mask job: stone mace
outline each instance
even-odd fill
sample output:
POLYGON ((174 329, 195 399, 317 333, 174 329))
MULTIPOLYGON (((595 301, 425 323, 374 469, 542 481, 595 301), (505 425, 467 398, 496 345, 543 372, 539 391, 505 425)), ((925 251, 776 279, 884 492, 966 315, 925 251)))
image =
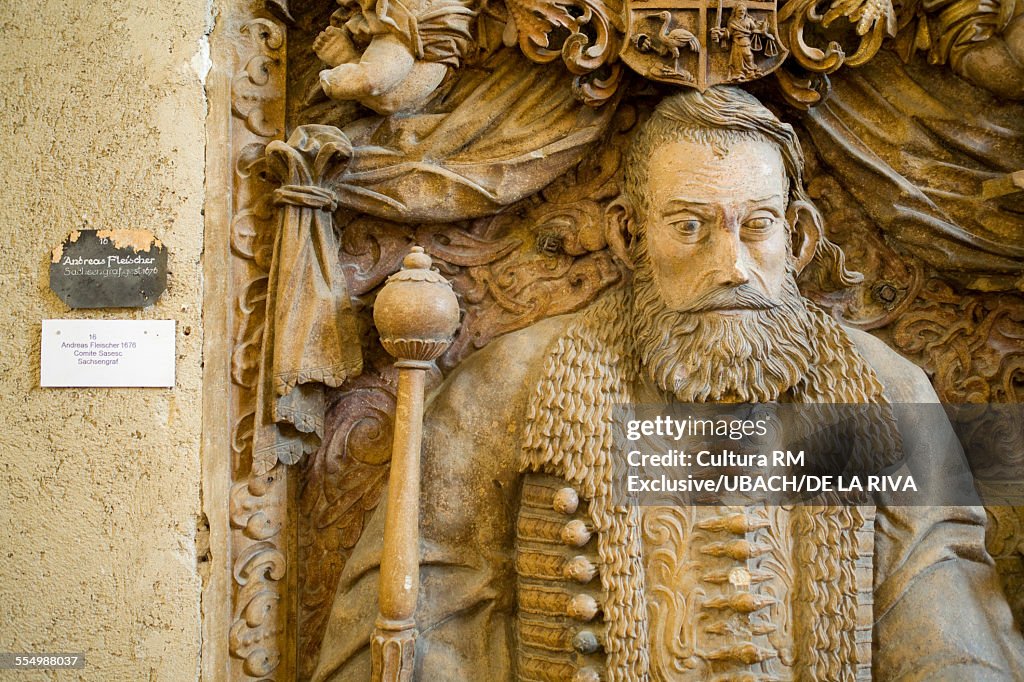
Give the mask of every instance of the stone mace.
POLYGON ((412 680, 416 638, 415 613, 419 583, 419 533, 420 463, 425 375, 437 358, 449 347, 459 323, 459 304, 449 282, 431 267, 431 258, 417 245, 403 260, 403 269, 391 276, 376 298, 373 315, 383 348, 397 359, 398 381, 396 412, 379 587, 379 610, 371 645, 373 682, 406 682, 412 680))

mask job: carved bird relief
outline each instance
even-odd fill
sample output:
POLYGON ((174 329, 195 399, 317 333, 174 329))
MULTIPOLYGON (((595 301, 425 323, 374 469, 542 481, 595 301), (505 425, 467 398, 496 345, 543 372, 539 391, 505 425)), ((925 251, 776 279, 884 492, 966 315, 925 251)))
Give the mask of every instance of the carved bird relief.
POLYGON ((670 73, 676 74, 686 81, 693 81, 693 76, 686 70, 680 68, 679 63, 682 48, 687 48, 695 53, 699 53, 701 49, 700 41, 692 32, 683 28, 672 28, 672 14, 668 11, 663 11, 655 15, 662 20, 659 32, 655 35, 641 34, 637 36, 635 44, 638 51, 645 53, 654 52, 662 57, 671 56, 673 60, 673 68, 670 73))

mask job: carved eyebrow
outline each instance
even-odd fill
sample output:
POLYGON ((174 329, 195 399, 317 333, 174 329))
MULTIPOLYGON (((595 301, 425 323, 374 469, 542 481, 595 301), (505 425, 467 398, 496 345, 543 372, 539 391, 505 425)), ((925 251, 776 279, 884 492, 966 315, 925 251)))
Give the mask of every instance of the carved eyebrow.
POLYGON ((673 198, 668 201, 661 212, 663 217, 667 217, 690 210, 702 215, 709 213, 709 209, 713 204, 713 202, 685 199, 687 198, 673 198))
POLYGON ((772 194, 761 198, 750 200, 746 202, 748 205, 752 204, 756 204, 767 203, 771 201, 784 199, 783 195, 779 194, 772 194))
MULTIPOLYGON (((694 205, 711 205, 718 202, 691 198, 682 196, 678 196, 668 200, 667 206, 672 206, 673 204, 694 205)), ((756 203, 766 203, 773 200, 782 200, 783 194, 774 193, 760 198, 751 199, 745 202, 749 204, 756 203)))
POLYGON ((689 198, 679 196, 681 197, 675 197, 667 201, 667 206, 670 206, 674 204, 695 205, 708 205, 714 203, 709 201, 689 198))
MULTIPOLYGON (((709 206, 713 206, 716 202, 679 196, 668 200, 665 207, 662 211, 662 216, 668 216, 688 209, 709 206)), ((743 203, 746 206, 764 204, 775 201, 784 201, 783 195, 779 194, 771 194, 763 197, 749 200, 743 203)))

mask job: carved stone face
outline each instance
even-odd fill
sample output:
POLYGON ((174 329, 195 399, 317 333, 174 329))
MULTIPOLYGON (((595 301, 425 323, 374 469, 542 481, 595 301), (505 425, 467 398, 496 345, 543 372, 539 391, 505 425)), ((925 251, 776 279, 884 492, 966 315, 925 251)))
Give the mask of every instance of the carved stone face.
MULTIPOLYGON (((710 144, 680 140, 660 146, 651 157, 648 168, 649 215, 639 217, 645 224, 653 277, 666 308, 679 312, 699 310, 701 299, 714 291, 747 285, 775 302, 780 299, 790 257, 786 211, 788 186, 782 158, 776 147, 767 141, 739 139, 731 143, 724 153, 710 144)), ((743 308, 714 308, 723 315, 741 315, 743 308)))

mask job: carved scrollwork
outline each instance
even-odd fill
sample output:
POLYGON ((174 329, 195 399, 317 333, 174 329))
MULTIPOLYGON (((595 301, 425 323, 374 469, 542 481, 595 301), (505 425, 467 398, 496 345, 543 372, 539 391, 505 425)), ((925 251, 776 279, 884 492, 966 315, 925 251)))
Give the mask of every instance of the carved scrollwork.
POLYGON ((233 79, 232 88, 232 113, 244 120, 249 131, 260 137, 273 138, 282 133, 278 127, 268 122, 267 108, 280 104, 280 92, 271 74, 274 69, 282 69, 285 39, 284 31, 270 19, 256 18, 247 22, 239 29, 239 33, 248 39, 248 47, 253 51, 233 79))
POLYGON ((235 308, 233 316, 230 401, 232 406, 231 473, 233 482, 229 500, 229 516, 231 531, 233 588, 228 650, 238 666, 233 668, 232 679, 266 679, 291 666, 286 652, 288 597, 285 587, 289 561, 284 529, 288 521, 287 473, 277 467, 261 475, 253 469, 253 446, 256 427, 256 397, 266 316, 268 273, 272 250, 276 213, 272 204, 272 186, 263 157, 266 144, 284 131, 284 27, 267 17, 252 17, 238 25, 231 39, 238 59, 238 69, 231 79, 231 169, 233 173, 233 202, 230 218, 231 277, 235 308))
POLYGON ((510 19, 506 32, 517 35, 519 47, 527 57, 538 63, 549 63, 561 57, 566 67, 575 77, 573 87, 577 97, 591 106, 600 105, 614 95, 621 80, 622 72, 621 65, 616 63, 620 49, 624 25, 620 10, 599 0, 572 0, 557 3, 544 0, 508 0, 506 4, 510 19))
POLYGON ((621 274, 606 251, 575 258, 564 253, 552 256, 528 253, 517 259, 508 259, 470 270, 455 277, 454 286, 471 300, 479 299, 480 305, 467 311, 462 328, 451 348, 440 360, 441 367, 452 368, 473 351, 483 346, 496 336, 519 329, 546 317, 579 310, 593 300, 599 293, 621 279, 621 274))
POLYGON ((892 339, 898 349, 916 359, 932 376, 936 389, 946 401, 954 403, 1020 402, 1022 397, 1022 368, 1024 362, 1024 302, 1019 297, 960 293, 939 278, 931 278, 922 288, 918 299, 891 328, 892 339))
POLYGON ((798 109, 806 110, 826 100, 831 92, 832 87, 829 78, 824 73, 798 73, 784 67, 774 72, 780 87, 780 92, 787 102, 798 109))
POLYGON ((235 420, 232 431, 232 451, 236 459, 251 452, 254 428, 254 423, 255 415, 254 411, 247 411, 235 420))
POLYGON ((395 403, 395 389, 392 378, 365 372, 332 406, 327 415, 327 428, 330 438, 309 462, 303 473, 303 486, 299 498, 301 517, 307 521, 300 527, 299 546, 300 583, 302 587, 299 627, 299 675, 304 679, 312 674, 337 581, 349 555, 362 533, 367 514, 378 505, 387 477, 395 403))
POLYGON ((234 606, 236 618, 230 629, 230 648, 232 655, 243 660, 243 671, 249 676, 262 678, 273 673, 280 663, 280 638, 286 626, 286 610, 282 606, 281 588, 287 572, 287 559, 278 542, 285 513, 286 498, 282 479, 273 474, 233 485, 230 497, 230 515, 232 527, 240 530, 240 549, 234 558, 232 571, 237 587, 234 606))
POLYGON ((343 228, 341 239, 341 247, 346 278, 350 285, 352 296, 362 296, 376 289, 398 268, 412 241, 408 227, 394 222, 366 217, 360 217, 353 220, 343 228))
POLYGON ((896 35, 896 15, 891 0, 833 0, 823 12, 821 0, 791 0, 780 8, 779 19, 784 43, 802 68, 814 73, 832 73, 844 65, 853 67, 863 64, 877 53, 884 39, 896 35), (846 33, 844 25, 853 25, 857 43, 852 48, 843 46, 840 42, 846 33), (816 36, 813 42, 820 42, 823 35, 826 42, 824 47, 813 44, 808 38, 812 35, 816 36))
POLYGON ((263 312, 266 302, 268 277, 261 276, 247 283, 242 292, 238 302, 240 321, 236 334, 232 356, 232 379, 238 385, 251 389, 255 389, 259 367, 263 327, 263 312))
POLYGON ((232 218, 230 236, 232 252, 241 259, 253 261, 262 272, 269 269, 273 244, 274 222, 277 215, 272 200, 272 191, 274 187, 265 160, 265 145, 261 142, 253 142, 244 146, 240 152, 235 167, 237 176, 247 183, 253 200, 246 206, 237 211, 232 218))
POLYGON ((277 640, 282 631, 279 619, 279 592, 270 584, 283 578, 287 559, 272 543, 256 543, 236 558, 234 576, 241 588, 238 595, 240 603, 244 604, 239 619, 231 626, 230 639, 232 653, 244 659, 244 670, 247 675, 262 678, 272 673, 280 663, 279 646, 277 640))
POLYGON ((827 75, 843 67, 854 67, 864 64, 877 54, 884 40, 895 36, 897 31, 897 12, 891 0, 833 0, 823 6, 822 0, 788 0, 779 10, 780 39, 789 50, 794 60, 775 73, 781 94, 792 106, 805 110, 826 100, 831 92, 831 84, 827 75))
POLYGON ((249 482, 238 483, 233 486, 230 501, 230 516, 233 527, 242 529, 247 537, 254 540, 265 541, 277 535, 281 529, 283 507, 280 500, 267 497, 267 493, 274 480, 273 476, 254 478, 249 482))

